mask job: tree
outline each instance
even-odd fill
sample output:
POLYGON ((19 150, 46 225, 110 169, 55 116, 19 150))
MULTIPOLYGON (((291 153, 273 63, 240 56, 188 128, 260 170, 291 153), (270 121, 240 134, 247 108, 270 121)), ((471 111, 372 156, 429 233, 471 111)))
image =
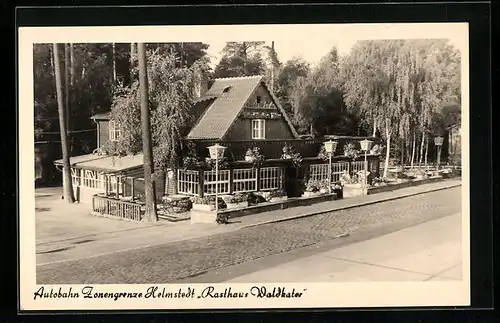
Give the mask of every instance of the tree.
MULTIPOLYGON (((176 56, 168 53, 161 55, 157 52, 149 51, 147 60, 149 95, 149 105, 151 112, 151 122, 154 164, 155 169, 162 170, 175 169, 179 167, 184 147, 182 139, 194 121, 191 112, 191 107, 194 101, 194 89, 196 85, 197 75, 207 69, 204 60, 193 63, 191 67, 176 67, 176 56)), ((112 104, 111 118, 120 124, 123 135, 117 143, 109 143, 107 148, 113 154, 136 154, 142 150, 142 143, 140 125, 138 121, 140 96, 138 88, 138 82, 134 81, 130 87, 122 87, 117 90, 112 104)))
POLYGON ((267 69, 263 54, 265 49, 263 41, 252 41, 250 42, 227 42, 222 51, 223 55, 217 66, 215 67, 214 74, 215 78, 229 77, 248 76, 265 74, 267 69))
POLYGON ((54 63, 57 99, 58 104, 58 108, 60 128, 60 132, 61 144, 63 159, 63 174, 65 183, 64 188, 64 199, 69 203, 73 203, 74 199, 71 175, 70 166, 69 148, 68 147, 66 127, 66 112, 64 107, 63 90, 62 85, 60 64, 58 44, 54 42, 53 47, 54 63))
POLYGON ((156 222, 158 218, 156 210, 156 199, 152 176, 154 172, 150 123, 150 113, 148 105, 149 101, 147 68, 146 65, 146 52, 143 43, 138 43, 139 74, 141 123, 144 163, 144 174, 145 184, 146 214, 150 220, 156 222))

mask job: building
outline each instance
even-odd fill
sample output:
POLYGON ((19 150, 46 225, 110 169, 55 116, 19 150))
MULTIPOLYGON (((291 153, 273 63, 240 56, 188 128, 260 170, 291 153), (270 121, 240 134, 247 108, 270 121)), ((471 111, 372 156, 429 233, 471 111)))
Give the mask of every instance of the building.
MULTIPOLYGON (((228 163, 219 170, 219 194, 228 194, 257 191, 284 189, 289 196, 301 196, 305 180, 312 178, 320 180, 328 177, 328 163, 317 157, 325 138, 315 139, 304 139, 299 136, 289 118, 277 99, 267 85, 263 76, 216 78, 210 88, 197 87, 197 99, 192 107, 196 122, 188 131, 184 140, 192 144, 193 149, 190 153, 198 162, 192 165, 187 165, 174 172, 167 169, 166 174, 158 174, 155 181, 156 193, 160 198, 164 193, 202 196, 215 194, 215 171, 204 163, 209 156, 208 146, 218 143, 227 147, 225 154, 228 163), (246 160, 247 151, 258 148, 265 159, 256 167, 254 162, 246 160), (293 158, 284 158, 289 148, 301 154, 300 168, 293 158)), ((76 189, 78 201, 91 203, 93 194, 102 193, 119 197, 132 197, 143 193, 142 166, 143 162, 142 155, 119 157, 101 155, 98 148, 95 153, 71 158, 73 184, 76 189)), ((110 112, 91 117, 97 125, 97 143, 99 148, 111 141, 118 140, 121 134, 120 126, 110 119, 110 112)), ((364 161, 353 161, 343 156, 336 156, 334 178, 338 179, 341 173, 346 170, 354 171, 363 169, 364 161)), ((370 157, 370 169, 378 173, 378 157, 374 158, 370 157)), ((338 138, 341 142, 356 140, 361 138, 338 138)), ((61 168, 63 160, 57 160, 54 165, 61 168)))

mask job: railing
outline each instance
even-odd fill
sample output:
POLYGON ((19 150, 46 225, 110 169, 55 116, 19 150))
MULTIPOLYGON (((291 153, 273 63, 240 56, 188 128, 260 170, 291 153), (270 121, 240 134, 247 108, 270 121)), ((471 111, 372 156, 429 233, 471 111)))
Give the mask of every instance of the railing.
POLYGON ((324 140, 316 139, 305 140, 299 139, 291 139, 289 140, 268 140, 258 141, 254 140, 240 141, 227 141, 205 140, 193 141, 196 151, 199 156, 204 156, 208 157, 208 147, 216 143, 220 144, 227 147, 225 155, 228 159, 234 161, 243 160, 246 152, 250 148, 259 147, 266 159, 279 159, 282 155, 282 150, 285 145, 289 145, 293 147, 304 157, 313 157, 317 156, 324 140))
POLYGON ((97 195, 94 195, 92 199, 92 212, 98 215, 111 216, 123 219, 138 221, 142 221, 143 211, 141 205, 133 202, 124 201, 97 195))

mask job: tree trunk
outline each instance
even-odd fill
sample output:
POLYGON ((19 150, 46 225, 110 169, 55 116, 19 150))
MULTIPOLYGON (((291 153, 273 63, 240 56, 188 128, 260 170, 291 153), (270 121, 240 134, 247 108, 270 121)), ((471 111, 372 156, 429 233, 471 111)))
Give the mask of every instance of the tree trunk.
POLYGON ((56 92, 58 105, 58 109, 60 128, 60 132, 61 144, 63 160, 63 177, 65 185, 64 186, 64 199, 69 203, 73 203, 74 199, 71 175, 70 165, 70 161, 67 138, 66 125, 66 111, 64 105, 63 92, 61 76, 59 53, 58 44, 54 43, 53 46, 54 66, 54 70, 56 85, 56 92))
POLYGON ((416 134, 414 130, 413 134, 412 149, 411 159, 410 163, 412 170, 414 167, 414 163, 416 151, 416 134))
POLYGON ((146 217, 151 221, 158 222, 158 218, 156 210, 156 196, 152 176, 154 169, 152 151, 151 131, 150 120, 150 113, 148 105, 148 86, 146 60, 146 54, 143 42, 137 44, 139 63, 139 77, 141 98, 140 100, 143 148, 145 189, 146 209, 146 217))
POLYGON ((117 79, 116 68, 116 48, 115 43, 112 43, 112 60, 113 76, 113 80, 115 84, 117 79))
POLYGON ((74 46, 71 42, 70 45, 70 65, 71 63, 70 72, 70 84, 72 88, 74 86, 75 76, 75 59, 74 50, 74 46))
POLYGON ((429 142, 427 136, 425 138, 426 145, 425 154, 425 166, 427 169, 428 163, 428 156, 429 142))
POLYGON ((420 151, 419 166, 421 166, 423 161, 424 151, 425 136, 425 132, 422 132, 422 136, 421 141, 420 151))
MULTIPOLYGON (((66 119, 66 123, 68 134, 71 128, 70 121, 71 117, 69 99, 70 88, 69 85, 70 80, 69 79, 69 59, 70 61, 69 52, 69 44, 65 43, 64 46, 64 84, 65 97, 66 119)), ((72 138, 68 138, 70 143, 72 138)))
POLYGON ((377 128, 377 122, 375 118, 374 117, 373 124, 373 130, 372 137, 375 137, 376 136, 377 128))
POLYGON ((135 66, 135 59, 136 49, 136 45, 135 43, 131 43, 130 46, 130 84, 134 83, 133 82, 133 70, 135 66))
POLYGON ((387 177, 388 170, 389 164, 390 154, 391 136, 390 130, 386 123, 386 137, 387 139, 386 148, 385 165, 383 175, 384 178, 387 177))
POLYGON ((405 153, 405 140, 406 139, 402 138, 400 147, 401 151, 401 166, 404 167, 405 162, 404 158, 405 156, 404 151, 405 153))

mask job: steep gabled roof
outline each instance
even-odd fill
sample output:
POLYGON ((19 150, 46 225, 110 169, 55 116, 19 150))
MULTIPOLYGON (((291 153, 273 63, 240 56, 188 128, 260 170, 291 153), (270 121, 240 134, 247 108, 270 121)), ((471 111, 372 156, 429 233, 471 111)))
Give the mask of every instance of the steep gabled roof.
POLYGON ((215 79, 215 81, 211 88, 205 93, 204 97, 209 98, 216 98, 200 117, 195 125, 187 136, 187 139, 223 139, 226 134, 242 110, 245 104, 258 86, 262 84, 269 93, 275 104, 289 126, 291 131, 296 138, 298 135, 276 97, 269 90, 264 81, 264 77, 260 75, 259 76, 237 77, 215 79))

